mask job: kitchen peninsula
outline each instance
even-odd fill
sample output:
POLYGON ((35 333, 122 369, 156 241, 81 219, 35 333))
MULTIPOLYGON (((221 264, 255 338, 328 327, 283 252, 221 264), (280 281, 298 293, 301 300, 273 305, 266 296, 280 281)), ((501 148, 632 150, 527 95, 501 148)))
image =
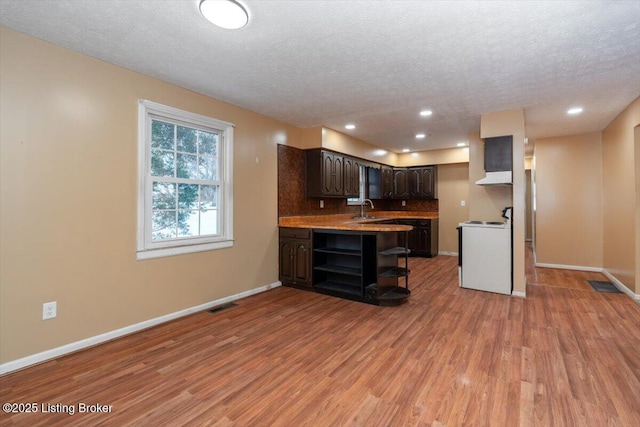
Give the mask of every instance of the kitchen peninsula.
POLYGON ((433 212, 380 211, 365 219, 355 219, 349 214, 281 217, 279 221, 280 232, 279 252, 280 280, 284 285, 373 304, 391 304, 401 302, 409 296, 407 259, 409 242, 416 234, 410 235, 416 224, 428 225, 425 229, 428 236, 435 236, 435 253, 437 253, 437 231, 438 215, 433 212), (399 266, 399 258, 404 259, 404 266, 399 266))

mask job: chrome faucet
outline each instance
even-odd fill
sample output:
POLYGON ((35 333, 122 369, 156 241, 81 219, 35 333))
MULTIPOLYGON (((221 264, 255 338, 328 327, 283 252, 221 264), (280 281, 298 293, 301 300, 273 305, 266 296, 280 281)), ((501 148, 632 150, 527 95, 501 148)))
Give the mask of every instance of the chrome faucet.
POLYGON ((364 209, 365 204, 368 202, 370 203, 372 211, 374 208, 375 210, 373 202, 369 199, 364 199, 361 204, 361 218, 365 218, 364 209))

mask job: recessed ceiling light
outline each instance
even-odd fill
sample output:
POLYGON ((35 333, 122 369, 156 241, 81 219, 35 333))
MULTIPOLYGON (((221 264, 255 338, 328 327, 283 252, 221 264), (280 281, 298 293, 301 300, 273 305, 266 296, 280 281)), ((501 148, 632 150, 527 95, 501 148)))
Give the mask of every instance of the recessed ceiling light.
POLYGON ((346 126, 345 124, 345 129, 351 130, 355 129, 356 126, 353 124, 347 124, 346 126))
POLYGON ((433 114, 431 110, 424 110, 419 113, 421 117, 422 116, 431 116, 433 114))
POLYGON ((374 150, 373 154, 377 156, 383 156, 387 154, 388 153, 387 150, 381 149, 376 149, 378 150, 374 150))
POLYGON ((233 0, 202 0, 200 4, 200 12, 210 22, 219 27, 226 29, 238 29, 244 27, 248 22, 248 14, 244 7, 235 1, 233 0))
POLYGON ((423 139, 427 136, 423 133, 419 133, 414 136, 418 139, 423 139))
POLYGON ((567 114, 574 115, 581 114, 579 113, 583 112, 583 108, 581 107, 573 107, 568 110, 567 109, 567 114))
POLYGON ((403 151, 401 152, 405 153, 410 152, 410 149, 406 148, 405 148, 401 150, 403 151))
POLYGON ((466 143, 465 142, 459 142, 456 144, 458 147, 462 147, 466 146, 466 143))

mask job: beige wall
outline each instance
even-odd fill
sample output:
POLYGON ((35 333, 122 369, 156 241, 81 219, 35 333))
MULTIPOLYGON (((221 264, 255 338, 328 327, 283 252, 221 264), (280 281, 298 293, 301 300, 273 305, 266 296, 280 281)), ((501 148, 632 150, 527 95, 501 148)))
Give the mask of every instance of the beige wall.
POLYGON ((383 150, 376 146, 329 128, 322 127, 322 148, 328 149, 360 158, 389 165, 397 165, 397 154, 386 150, 383 150))
POLYGON ((444 149, 425 151, 421 151, 410 153, 397 154, 397 162, 396 166, 408 167, 412 166, 450 164, 461 163, 469 163, 469 147, 455 147, 457 148, 444 149))
POLYGON ((636 223, 637 213, 637 201, 636 176, 639 172, 636 156, 640 144, 634 140, 634 128, 640 124, 640 97, 633 102, 602 131, 604 216, 604 268, 636 294, 640 293, 636 275, 638 256, 636 252, 636 243, 637 235, 640 231, 636 223))
POLYGON ((634 140, 635 162, 636 193, 636 208, 635 231, 635 255, 635 287, 634 294, 640 294, 640 262, 638 259, 640 256, 640 126, 636 126, 634 129, 634 140))
POLYGON ((469 219, 469 206, 468 202, 469 192, 469 163, 460 163, 456 164, 438 165, 438 170, 439 220, 439 252, 450 253, 458 253, 458 234, 456 228, 458 224, 469 219), (465 201, 465 206, 461 206, 461 201, 465 201))
POLYGON ((538 263, 583 267, 601 268, 603 260, 602 201, 602 152, 601 133, 597 133, 551 138, 538 139, 535 146, 536 162, 536 259, 538 263))
POLYGON ((1 184, 0 231, 0 363, 6 362, 271 283, 277 282, 277 193, 276 142, 287 143, 297 130, 269 118, 61 48, 2 27, 0 35, 1 184), (139 97, 235 123, 234 188, 234 219, 235 241, 234 248, 136 262, 137 152, 137 107, 139 97), (41 320, 43 302, 58 301, 58 318, 45 321, 41 320))
MULTIPOLYGON (((481 124, 480 137, 484 139, 498 136, 513 135, 513 184, 511 188, 505 187, 511 191, 511 204, 505 204, 502 206, 513 206, 513 291, 523 296, 526 292, 525 263, 525 175, 524 171, 525 145, 525 124, 524 113, 522 109, 512 110, 481 114, 481 124)), ((476 189, 474 195, 470 195, 471 201, 471 210, 478 210, 486 212, 487 207, 493 205, 498 197, 502 197, 505 203, 508 199, 508 195, 502 192, 495 195, 490 193, 493 189, 485 187, 487 193, 483 194, 476 189)), ((484 161, 477 149, 479 143, 475 142, 476 149, 474 159, 475 163, 480 162, 484 167, 484 161)), ((474 218, 473 212, 469 214, 472 219, 484 219, 482 218, 474 218)), ((471 152, 469 161, 472 162, 471 152)), ((479 173, 476 168, 475 173, 479 173)))

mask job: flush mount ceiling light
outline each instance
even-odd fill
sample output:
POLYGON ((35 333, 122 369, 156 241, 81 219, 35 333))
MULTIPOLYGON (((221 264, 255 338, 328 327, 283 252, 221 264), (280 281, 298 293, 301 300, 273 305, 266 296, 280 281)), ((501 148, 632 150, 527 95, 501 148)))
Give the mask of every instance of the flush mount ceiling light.
POLYGON ((456 144, 458 147, 462 147, 466 146, 466 143, 465 142, 459 142, 456 144))
POLYGON ((572 115, 576 115, 581 113, 582 111, 583 113, 583 108, 581 107, 573 107, 568 110, 567 109, 567 114, 572 115))
POLYGON ((244 27, 248 22, 248 14, 244 7, 235 1, 231 0, 202 0, 200 4, 200 12, 210 22, 219 27, 226 29, 238 29, 244 27))
POLYGON ((353 124, 347 124, 346 126, 345 124, 345 129, 351 130, 355 129, 356 126, 353 124))
POLYGON ((401 152, 405 153, 410 152, 410 149, 406 148, 405 148, 401 150, 403 151, 401 152))
POLYGON ((431 116, 433 114, 431 110, 424 110, 419 113, 421 117, 422 116, 424 117, 428 116, 431 116))
POLYGON ((419 133, 414 136, 418 139, 424 139, 426 136, 427 135, 423 133, 419 133))

